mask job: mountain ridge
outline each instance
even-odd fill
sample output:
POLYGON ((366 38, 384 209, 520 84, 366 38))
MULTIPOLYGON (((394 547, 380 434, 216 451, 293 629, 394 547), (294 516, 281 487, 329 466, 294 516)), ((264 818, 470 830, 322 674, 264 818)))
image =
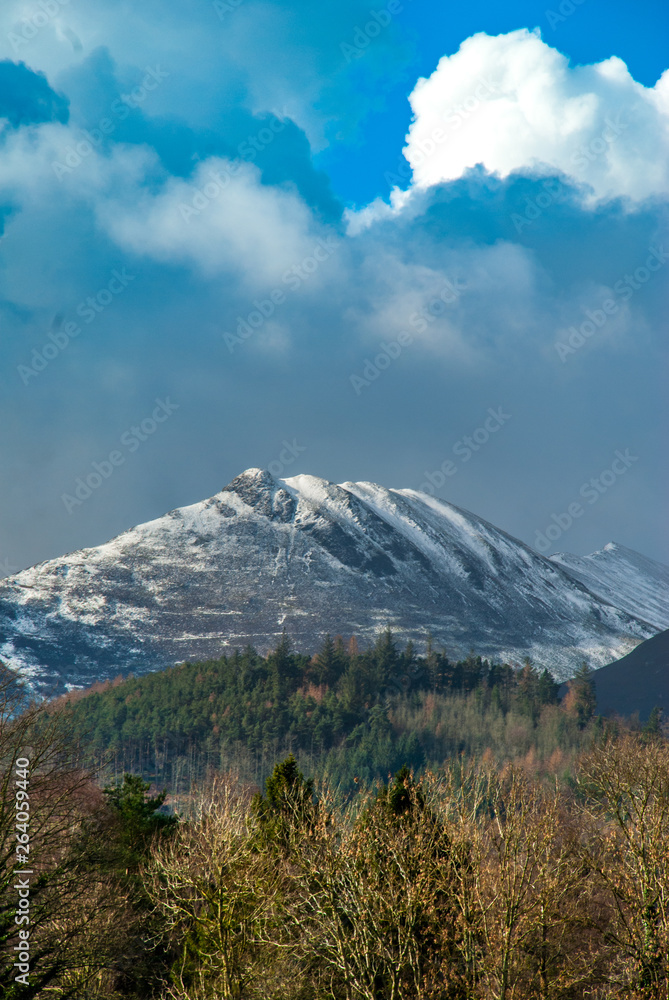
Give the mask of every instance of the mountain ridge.
POLYGON ((574 556, 568 553, 555 553, 548 558, 586 586, 591 592, 636 616, 649 621, 660 630, 669 629, 669 567, 617 543, 609 542, 603 548, 583 557, 574 556))
POLYGON ((129 529, 105 543, 38 564, 0 582, 0 659, 42 688, 64 689, 129 671, 142 672, 186 659, 204 658, 251 643, 261 650, 273 647, 285 626, 299 650, 314 651, 326 632, 352 634, 370 644, 381 629, 389 625, 403 641, 425 642, 429 634, 453 656, 475 649, 478 654, 518 663, 527 655, 562 680, 584 659, 595 668, 622 656, 659 630, 655 625, 600 598, 560 566, 475 514, 415 490, 390 490, 369 482, 336 484, 306 474, 279 480, 262 469, 247 469, 214 496, 129 529))

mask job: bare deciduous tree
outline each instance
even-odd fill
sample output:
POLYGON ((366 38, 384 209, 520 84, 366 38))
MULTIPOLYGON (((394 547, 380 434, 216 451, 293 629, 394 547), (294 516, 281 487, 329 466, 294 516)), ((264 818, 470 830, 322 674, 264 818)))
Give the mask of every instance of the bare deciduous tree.
POLYGON ((437 973, 443 984, 455 970, 448 970, 448 952, 453 950, 454 916, 451 844, 447 830, 407 771, 385 795, 370 793, 354 809, 350 809, 334 823, 325 825, 300 848, 293 877, 297 885, 290 917, 309 953, 329 971, 332 997, 337 983, 347 1000, 405 999, 425 996, 425 981, 437 973))
POLYGON ((452 775, 442 800, 458 819, 461 864, 456 868, 463 957, 471 995, 502 1000, 522 995, 546 999, 566 995, 590 976, 590 932, 588 900, 590 888, 577 851, 578 833, 564 799, 557 787, 547 788, 530 779, 519 769, 508 765, 501 773, 488 762, 460 770, 456 781, 452 775), (577 925, 580 929, 580 941, 575 941, 577 925))
POLYGON ((647 998, 669 998, 669 746, 665 740, 627 733, 617 738, 604 741, 582 759, 578 781, 585 799, 583 810, 589 821, 588 860, 613 902, 614 917, 609 929, 618 959, 611 971, 611 984, 631 992, 626 994, 647 998))
POLYGON ((72 742, 66 714, 27 701, 26 693, 11 673, 0 666, 0 945, 0 981, 6 997, 37 995, 64 998, 82 996, 83 990, 103 978, 109 952, 100 948, 96 928, 107 921, 112 927, 122 902, 110 895, 107 876, 79 864, 73 847, 84 822, 101 806, 102 795, 80 763, 78 749, 72 742), (17 779, 27 775, 21 784, 28 797, 26 808, 20 815, 30 815, 20 839, 28 838, 29 864, 17 864, 17 779), (16 982, 15 951, 19 928, 30 931, 29 987, 16 982), (18 897, 16 887, 22 868, 29 868, 29 923, 16 924, 18 897), (29 761, 27 768, 17 767, 17 760, 29 761))
POLYGON ((179 944, 180 958, 174 973, 175 987, 170 996, 193 998, 217 996, 232 1000, 248 995, 248 987, 259 974, 258 963, 263 944, 277 936, 268 933, 267 924, 277 929, 278 902, 284 880, 281 866, 274 858, 254 847, 249 794, 238 789, 230 776, 221 776, 197 802, 194 815, 183 824, 172 839, 156 848, 145 870, 148 891, 164 923, 165 930, 179 944))

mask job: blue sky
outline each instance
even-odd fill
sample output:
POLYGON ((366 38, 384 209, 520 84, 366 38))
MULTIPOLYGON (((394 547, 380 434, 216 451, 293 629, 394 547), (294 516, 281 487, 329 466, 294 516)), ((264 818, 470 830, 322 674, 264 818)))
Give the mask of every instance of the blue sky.
POLYGON ((334 189, 348 203, 364 204, 377 196, 387 197, 388 188, 383 175, 400 155, 410 118, 407 96, 418 77, 430 75, 442 56, 456 51, 464 39, 477 32, 501 35, 521 27, 539 28, 545 41, 567 55, 573 64, 595 63, 616 55, 625 61, 634 79, 651 88, 667 67, 667 52, 669 44, 669 11, 662 1, 641 3, 632 17, 629 3, 586 0, 580 5, 569 3, 565 9, 573 8, 573 14, 560 14, 560 5, 529 3, 497 4, 483 3, 448 5, 410 0, 399 15, 402 30, 411 43, 411 52, 392 86, 384 90, 381 107, 370 112, 355 152, 349 147, 341 148, 335 143, 320 153, 315 159, 330 175, 334 189), (352 171, 350 160, 352 152, 356 162, 352 171))
POLYGON ((396 0, 372 7, 357 0, 321 5, 253 0, 116 2, 44 0, 40 8, 9 0, 0 11, 0 445, 3 457, 0 573, 105 540, 125 528, 213 494, 246 467, 432 490, 545 551, 592 552, 612 539, 669 563, 666 509, 669 90, 666 4, 561 0, 561 5, 469 3, 453 9, 419 0, 396 0))

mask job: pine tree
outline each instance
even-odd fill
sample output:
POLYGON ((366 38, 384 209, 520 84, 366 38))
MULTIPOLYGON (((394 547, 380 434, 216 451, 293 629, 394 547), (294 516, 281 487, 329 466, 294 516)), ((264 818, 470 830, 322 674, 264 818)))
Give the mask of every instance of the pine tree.
POLYGON ((335 643, 329 634, 327 634, 320 651, 312 661, 314 668, 314 678, 317 684, 333 685, 346 668, 346 658, 342 648, 335 643))
POLYGON ((107 786, 103 791, 119 828, 119 841, 127 862, 126 867, 136 868, 156 834, 167 833, 175 827, 178 821, 177 817, 164 814, 159 811, 164 804, 167 792, 164 791, 153 797, 147 797, 150 785, 139 776, 125 773, 121 784, 116 786, 107 786))
POLYGON ((252 801, 252 811, 256 819, 259 845, 266 847, 275 846, 284 851, 289 850, 296 834, 313 830, 317 813, 317 804, 314 798, 313 779, 305 779, 292 752, 284 761, 275 765, 271 776, 267 778, 265 796, 258 791, 252 801))
POLYGON ((374 655, 376 663, 376 680, 379 691, 383 690, 390 684, 401 689, 401 681, 399 677, 399 658, 391 630, 388 626, 378 637, 374 650, 374 655))

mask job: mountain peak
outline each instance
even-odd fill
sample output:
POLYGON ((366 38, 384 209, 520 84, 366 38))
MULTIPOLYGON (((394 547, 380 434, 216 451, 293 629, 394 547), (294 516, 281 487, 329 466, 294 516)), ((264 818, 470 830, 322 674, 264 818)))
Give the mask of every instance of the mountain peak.
POLYGON ((284 481, 275 479, 268 471, 257 468, 252 468, 246 470, 231 481, 223 490, 221 495, 228 495, 233 494, 240 498, 247 506, 263 517, 273 519, 290 520, 294 512, 295 506, 294 500, 284 488, 284 481))
MULTIPOLYGON (((614 596, 601 598, 574 576, 572 568, 547 559, 477 515, 414 490, 391 490, 370 482, 336 484, 306 473, 280 480, 261 468, 248 468, 213 497, 129 530, 107 543, 46 562, 0 582, 0 660, 49 686, 81 685, 123 672, 142 672, 186 659, 206 659, 251 643, 263 653, 275 647, 285 626, 299 651, 314 652, 326 633, 356 635, 362 646, 373 643, 381 629, 391 626, 400 642, 424 643, 429 635, 454 658, 474 648, 482 656, 519 664, 527 656, 562 680, 584 659, 596 667, 619 657, 657 630, 653 621, 622 608, 614 596)), ((652 567, 645 576, 640 555, 636 575, 651 591, 658 586, 652 567)), ((606 572, 620 573, 618 549, 602 558, 606 572)))
POLYGON ((256 467, 251 467, 236 476, 221 492, 236 491, 239 486, 244 484, 255 485, 261 487, 273 484, 275 481, 273 476, 266 470, 256 467))

